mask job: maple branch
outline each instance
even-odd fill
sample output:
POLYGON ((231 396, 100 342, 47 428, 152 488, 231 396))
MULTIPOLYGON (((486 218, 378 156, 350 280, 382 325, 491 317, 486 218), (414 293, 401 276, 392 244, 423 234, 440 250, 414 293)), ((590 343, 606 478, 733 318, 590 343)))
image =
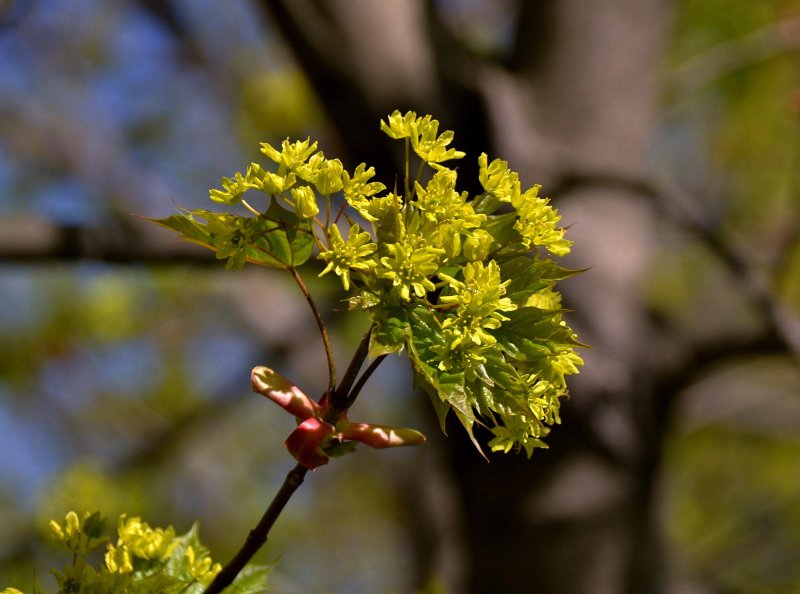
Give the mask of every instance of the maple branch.
POLYGON ((303 482, 308 469, 298 463, 289 473, 256 527, 250 531, 243 545, 233 558, 225 565, 205 591, 205 594, 218 594, 231 584, 236 577, 252 558, 255 554, 266 542, 270 530, 293 494, 303 482))

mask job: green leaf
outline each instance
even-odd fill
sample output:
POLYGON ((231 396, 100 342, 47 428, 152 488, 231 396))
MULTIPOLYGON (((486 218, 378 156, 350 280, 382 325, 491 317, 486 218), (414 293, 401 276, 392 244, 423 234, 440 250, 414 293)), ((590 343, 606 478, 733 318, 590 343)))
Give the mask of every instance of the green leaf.
MULTIPOLYGON (((160 572, 152 575, 140 577, 125 585, 124 589, 120 591, 126 594, 176 594, 191 591, 187 586, 187 582, 163 572, 160 572)), ((97 593, 108 592, 108 590, 101 590, 97 593)))
POLYGON ((468 432, 470 438, 480 451, 480 447, 474 437, 472 430, 473 425, 478 422, 472 409, 475 402, 465 384, 465 380, 463 372, 457 374, 440 372, 436 374, 437 387, 439 392, 439 397, 448 403, 456 416, 468 432))
POLYGON ((451 409, 464 427, 477 449, 482 451, 473 434, 473 425, 478 422, 472 409, 472 403, 466 391, 464 373, 445 373, 432 364, 437 359, 434 347, 445 347, 445 341, 434 313, 425 307, 418 306, 411 309, 409 316, 411 339, 408 343, 408 354, 419 383, 428 393, 443 429, 447 413, 451 409))
MULTIPOLYGON (((243 247, 245 260, 251 263, 270 267, 281 268, 297 267, 306 262, 312 254, 314 241, 310 222, 285 209, 274 199, 268 210, 258 217, 244 217, 224 214, 231 225, 238 223, 247 230, 247 242, 243 247)), ((200 218, 209 221, 219 221, 222 215, 202 209, 195 210, 161 219, 147 218, 151 221, 179 233, 184 240, 196 243, 217 252, 219 235, 211 232, 214 226, 196 220, 200 218)))
POLYGON ((509 321, 503 322, 502 326, 493 332, 502 351, 514 360, 527 362, 556 354, 564 349, 583 345, 576 340, 571 330, 560 323, 561 312, 541 309, 533 307, 522 307, 514 311, 506 312, 509 321))
POLYGON ((396 308, 384 307, 376 310, 373 320, 375 327, 372 332, 369 352, 371 358, 395 352, 400 352, 411 335, 411 331, 405 308, 396 308))
POLYGON ((428 393, 438 417, 443 431, 446 417, 450 407, 440 388, 439 381, 440 371, 430 363, 436 360, 436 355, 432 348, 437 345, 444 345, 444 340, 440 331, 436 332, 436 324, 431 324, 427 318, 432 315, 422 308, 416 308, 412 313, 413 323, 408 326, 412 337, 407 341, 408 347, 408 356, 414 370, 416 382, 428 393))
POLYGON ((175 545, 167 561, 164 572, 166 574, 188 582, 193 580, 189 571, 189 561, 186 555, 186 551, 190 546, 194 551, 197 560, 209 554, 209 550, 199 541, 199 523, 195 522, 187 533, 175 538, 175 545))
POLYGON ((45 594, 41 587, 40 583, 38 579, 38 575, 34 572, 33 593, 34 594, 45 594))
POLYGON ((93 512, 83 523, 82 532, 91 540, 103 539, 105 528, 106 530, 107 519, 100 514, 100 512, 93 512))
POLYGON ((267 591, 267 577, 271 568, 264 566, 246 566, 239 574, 233 583, 223 590, 223 594, 256 594, 267 591))
POLYGON ((145 217, 145 219, 169 229, 175 231, 180 234, 182 239, 195 243, 212 250, 216 249, 211 245, 211 234, 208 232, 206 224, 198 221, 194 217, 192 213, 188 211, 184 213, 174 215, 161 219, 145 217))
POLYGON ((505 293, 514 303, 523 305, 530 296, 544 288, 552 286, 559 281, 584 271, 582 270, 572 270, 559 266, 555 261, 548 259, 531 258, 523 256, 517 256, 500 264, 502 278, 512 280, 505 293))
POLYGON ((515 367, 506 361, 501 348, 497 343, 490 348, 482 352, 482 356, 487 360, 484 366, 488 375, 494 384, 490 388, 499 388, 505 390, 509 390, 515 383, 515 381, 519 374, 515 367))
POLYGON ((280 206, 277 201, 273 200, 268 210, 256 220, 261 228, 254 246, 247 249, 247 259, 254 263, 281 268, 286 268, 300 266, 308 260, 312 253, 314 242, 310 222, 301 218, 280 206))
POLYGON ((497 245, 504 247, 513 245, 521 242, 521 237, 518 232, 513 229, 518 215, 514 212, 511 212, 502 214, 489 216, 480 228, 490 233, 493 237, 497 245))

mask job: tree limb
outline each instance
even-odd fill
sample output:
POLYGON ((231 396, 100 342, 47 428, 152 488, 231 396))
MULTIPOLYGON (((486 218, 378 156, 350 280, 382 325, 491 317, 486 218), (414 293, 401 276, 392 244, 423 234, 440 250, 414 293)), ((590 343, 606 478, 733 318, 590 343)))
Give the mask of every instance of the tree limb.
POLYGON ((558 184, 552 191, 557 194, 565 193, 582 186, 613 188, 622 190, 621 194, 651 198, 653 206, 662 214, 670 218, 682 229, 696 236, 724 266, 728 271, 741 281, 744 292, 764 317, 769 333, 777 337, 796 360, 800 362, 800 318, 783 304, 764 278, 750 265, 738 249, 723 238, 719 232, 707 223, 707 218, 696 208, 697 201, 680 191, 649 179, 604 172, 585 172, 574 170, 563 173, 558 184))
POLYGON ((723 42, 700 54, 691 58, 673 70, 668 80, 668 91, 672 97, 684 97, 715 81, 736 71, 779 56, 800 51, 800 18, 794 17, 777 22, 751 32, 741 37, 723 42))
POLYGON ((130 215, 118 217, 97 227, 62 224, 34 217, 4 217, 0 222, 0 261, 26 263, 48 262, 52 261, 99 260, 116 263, 129 263, 133 262, 209 264, 215 262, 213 254, 190 243, 178 241, 170 234, 160 231, 150 223, 130 215))

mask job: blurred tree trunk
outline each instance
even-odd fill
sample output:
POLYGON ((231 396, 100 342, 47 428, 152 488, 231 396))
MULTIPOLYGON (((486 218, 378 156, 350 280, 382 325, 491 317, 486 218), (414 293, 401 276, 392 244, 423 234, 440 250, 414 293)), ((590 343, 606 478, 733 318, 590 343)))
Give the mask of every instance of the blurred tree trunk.
POLYGON ((509 160, 527 183, 541 182, 556 202, 576 244, 570 264, 594 269, 563 286, 581 339, 592 345, 583 374, 574 384, 572 400, 565 405, 564 423, 550 438, 551 451, 537 452, 531 462, 520 456, 493 457, 489 465, 474 452, 456 427, 451 432, 438 470, 451 473, 456 500, 431 505, 434 516, 426 520, 428 542, 458 549, 457 541, 436 533, 439 525, 463 535, 463 550, 429 551, 421 565, 421 582, 437 574, 451 591, 551 594, 656 593, 667 588, 654 512, 657 475, 670 400, 656 393, 656 377, 647 374, 653 339, 638 297, 639 281, 647 267, 653 239, 652 205, 634 182, 646 179, 645 157, 654 122, 662 44, 670 20, 667 0, 520 2, 514 47, 506 57, 491 60, 472 54, 440 20, 434 5, 417 0, 309 0, 288 2, 265 0, 261 5, 312 81, 353 165, 363 160, 390 171, 393 155, 374 123, 395 108, 431 113, 456 133, 456 145, 474 159, 482 150, 509 160))

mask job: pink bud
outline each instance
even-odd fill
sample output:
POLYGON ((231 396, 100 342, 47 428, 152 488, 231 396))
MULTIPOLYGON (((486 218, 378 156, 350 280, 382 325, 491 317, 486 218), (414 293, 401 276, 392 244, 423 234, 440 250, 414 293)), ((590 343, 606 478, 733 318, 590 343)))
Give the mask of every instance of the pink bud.
POLYGON ((350 440, 362 442, 371 447, 380 449, 392 447, 416 445, 424 443, 427 438, 421 433, 412 429, 362 423, 354 423, 344 420, 337 424, 337 436, 344 440, 350 440))
POLYGON ((299 424, 297 428, 292 432, 285 442, 286 447, 293 457, 305 467, 312 470, 327 463, 330 457, 321 449, 321 444, 330 437, 335 434, 336 430, 333 426, 317 418, 312 417, 299 424))
POLYGON ((262 366, 253 369, 251 375, 253 391, 265 396, 280 406, 289 413, 301 419, 306 419, 320 415, 320 409, 319 405, 288 380, 273 370, 262 366))

